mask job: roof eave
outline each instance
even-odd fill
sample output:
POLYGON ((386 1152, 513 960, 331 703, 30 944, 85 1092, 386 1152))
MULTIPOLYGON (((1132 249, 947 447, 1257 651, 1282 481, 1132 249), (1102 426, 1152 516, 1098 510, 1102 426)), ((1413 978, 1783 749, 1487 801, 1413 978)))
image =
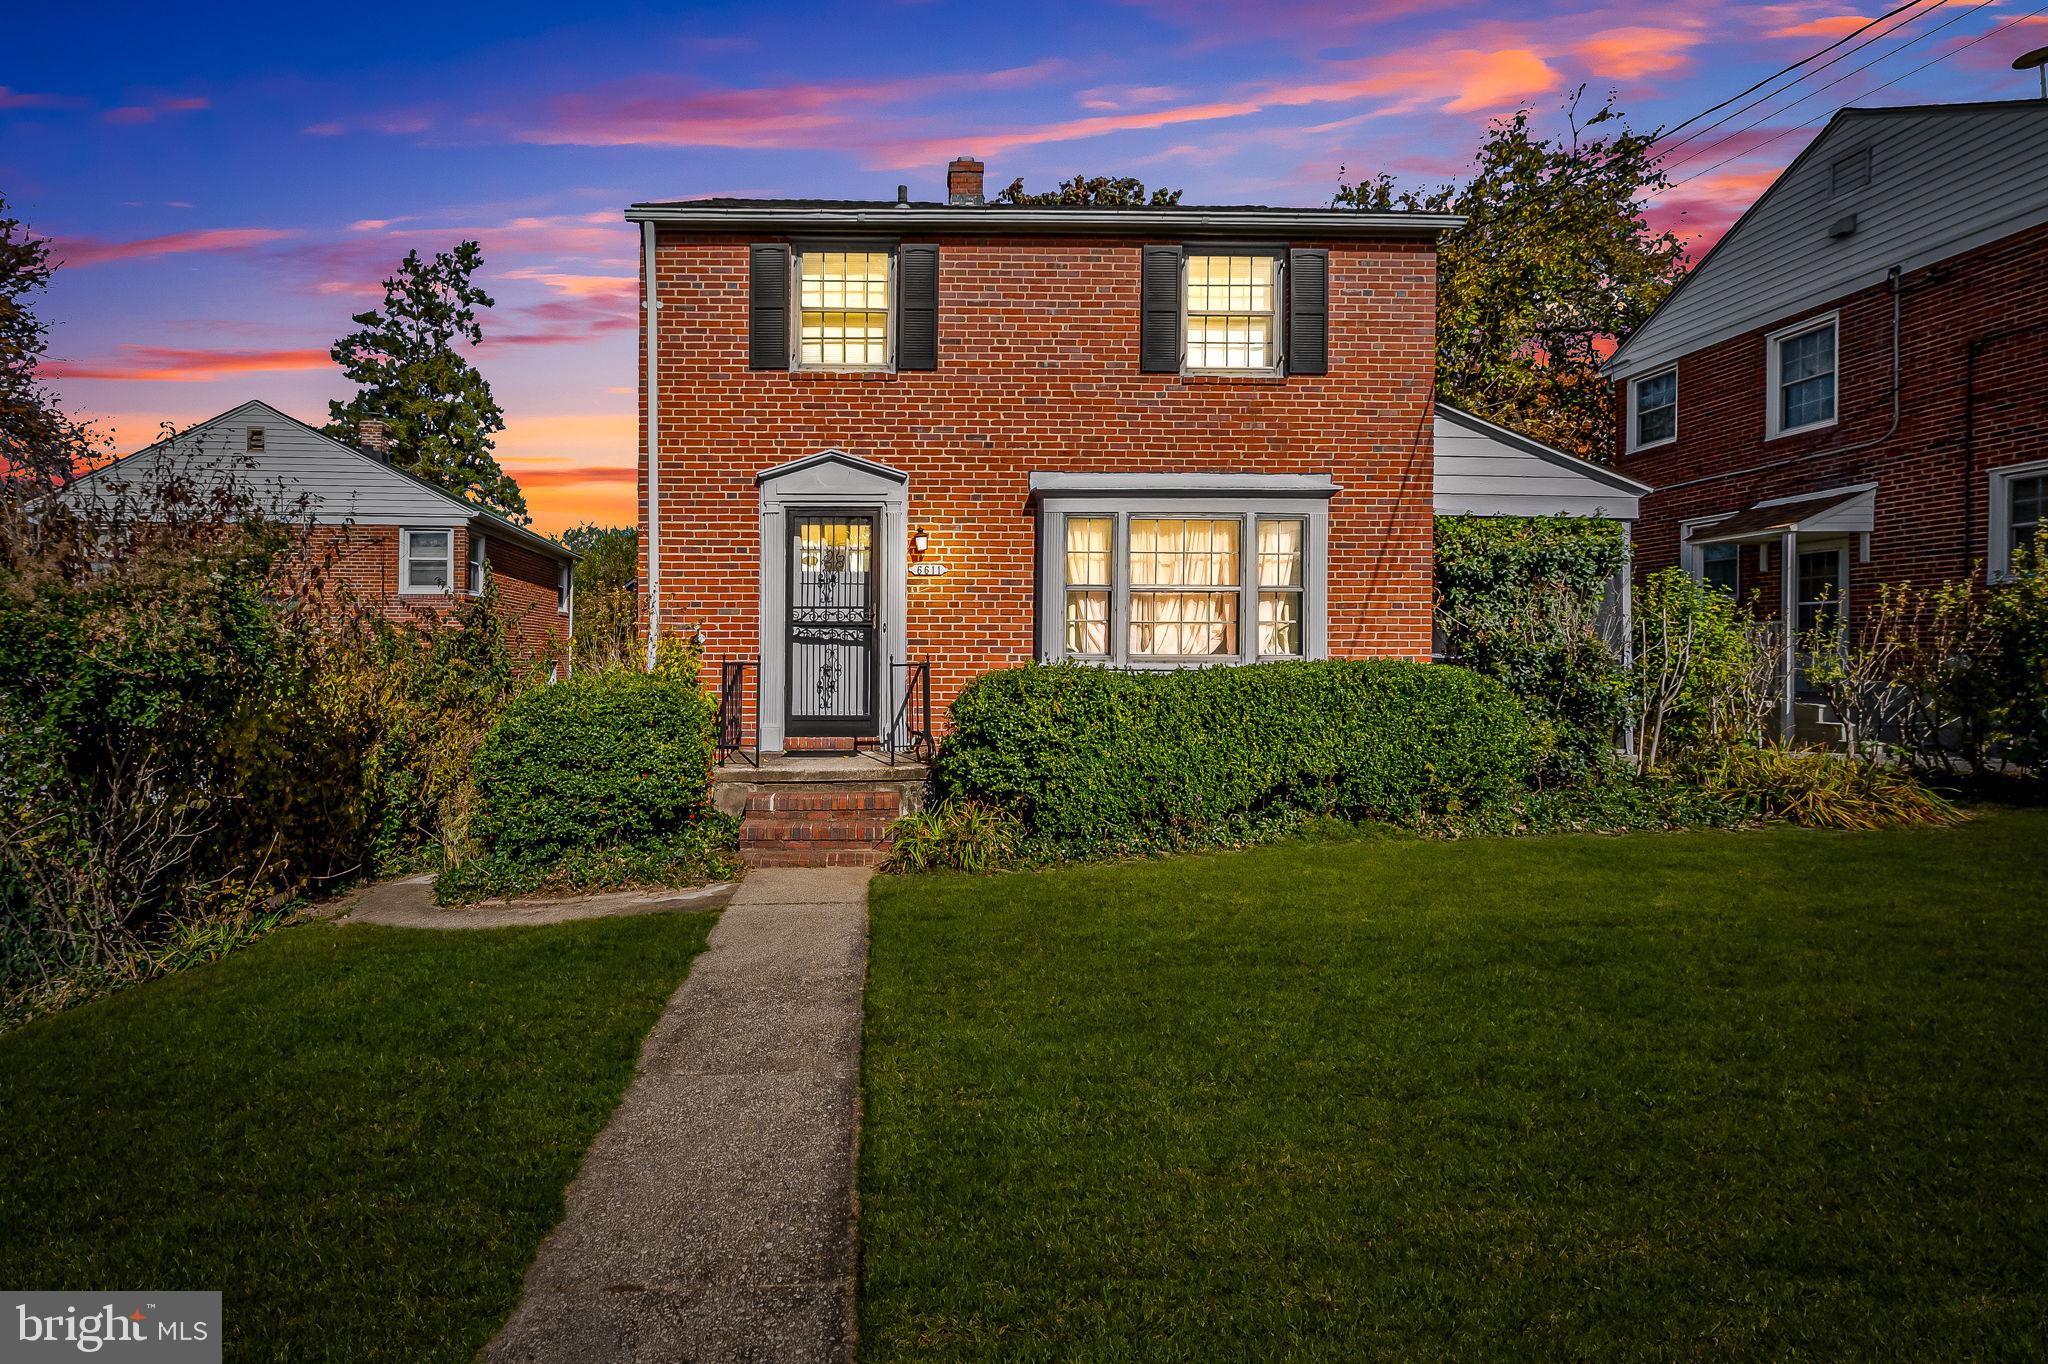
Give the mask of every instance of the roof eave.
POLYGON ((625 210, 627 221, 718 231, 759 230, 785 232, 810 230, 911 231, 974 235, 1009 232, 1061 234, 1279 234, 1348 239, 1431 238, 1465 224, 1464 216, 1451 214, 1370 213, 1320 209, 1284 210, 1127 209, 967 207, 816 208, 759 206, 713 208, 689 204, 638 203, 625 210))

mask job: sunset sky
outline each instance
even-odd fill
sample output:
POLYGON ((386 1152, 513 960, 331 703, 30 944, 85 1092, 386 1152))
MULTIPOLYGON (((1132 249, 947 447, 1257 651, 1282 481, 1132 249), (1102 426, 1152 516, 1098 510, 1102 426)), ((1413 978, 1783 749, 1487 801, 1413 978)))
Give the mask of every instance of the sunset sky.
MULTIPOLYGON (((257 396, 317 424, 345 387, 326 350, 406 251, 480 240, 497 305, 475 358, 509 416, 500 455, 525 488, 539 529, 633 519, 635 236, 620 212, 632 200, 717 195, 884 197, 940 197, 949 156, 983 156, 992 190, 1019 174, 1038 187, 1075 172, 1128 174, 1185 189, 1188 202, 1325 204, 1344 166, 1423 186, 1458 173, 1488 118, 1527 104, 1551 123, 1572 86, 1613 87, 1638 126, 1675 125, 1892 7, 1674 2, 1191 0, 997 4, 926 3, 673 7, 501 3, 461 17, 439 6, 360 3, 339 8, 36 6, 11 14, 0 60, 0 189, 65 262, 41 310, 54 325, 51 372, 66 402, 112 429, 122 451, 257 396)), ((1826 70, 1670 152, 1676 187, 1653 212, 1702 244, 1732 220, 1839 105, 2026 97, 2037 81, 2007 64, 2048 39, 2048 0, 1923 0, 1826 70)))

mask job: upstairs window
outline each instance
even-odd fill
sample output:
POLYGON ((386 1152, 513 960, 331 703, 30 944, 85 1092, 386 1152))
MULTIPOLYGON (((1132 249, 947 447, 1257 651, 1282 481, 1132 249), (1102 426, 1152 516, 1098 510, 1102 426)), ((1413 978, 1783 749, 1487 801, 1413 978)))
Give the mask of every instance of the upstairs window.
POLYGON ((834 369, 886 369, 890 362, 891 316, 891 253, 886 250, 821 250, 803 252, 799 258, 800 331, 797 350, 799 368, 834 369))
POLYGON ((1833 315, 1773 334, 1768 341, 1768 391, 1767 434, 1773 437, 1834 425, 1837 412, 1837 320, 1833 315))
POLYGON ((1186 366, 1190 371, 1272 373, 1279 365, 1278 337, 1279 259, 1271 254, 1190 254, 1185 259, 1186 366))
POLYGON ((406 529, 401 532, 401 591, 408 593, 445 593, 451 590, 453 532, 446 529, 406 529))
POLYGON ((1630 449, 1638 450, 1670 442, 1676 438, 1677 372, 1674 368, 1633 381, 1630 393, 1632 416, 1630 449))

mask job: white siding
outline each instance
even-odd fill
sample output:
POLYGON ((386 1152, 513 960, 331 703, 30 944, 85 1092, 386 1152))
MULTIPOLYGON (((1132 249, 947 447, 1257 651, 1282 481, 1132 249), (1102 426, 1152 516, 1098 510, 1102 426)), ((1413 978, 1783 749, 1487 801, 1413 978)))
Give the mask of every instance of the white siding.
POLYGON ((2048 221, 2048 100, 1845 112, 1798 158, 1663 307, 1612 359, 1607 372, 1616 379, 1645 373, 1686 354, 1883 282, 1893 264, 1910 271, 2048 221), (1867 146, 1870 150, 1870 185, 1831 196, 1830 167, 1867 146), (1857 231, 1840 241, 1829 237, 1830 225, 1854 213, 1857 231))
POLYGON ((263 403, 251 401, 193 429, 174 441, 152 446, 93 473, 74 485, 74 497, 108 496, 115 481, 144 486, 175 469, 205 488, 231 483, 274 512, 293 516, 302 494, 307 501, 306 515, 319 524, 456 526, 466 523, 475 512, 457 499, 424 487, 371 457, 313 431, 263 403), (252 425, 264 428, 264 450, 246 453, 247 431, 252 425))
POLYGON ((1620 477, 1557 452, 1546 457, 1440 414, 1434 420, 1434 511, 1441 515, 1545 516, 1595 516, 1631 520, 1638 516, 1640 493, 1612 482, 1620 477))

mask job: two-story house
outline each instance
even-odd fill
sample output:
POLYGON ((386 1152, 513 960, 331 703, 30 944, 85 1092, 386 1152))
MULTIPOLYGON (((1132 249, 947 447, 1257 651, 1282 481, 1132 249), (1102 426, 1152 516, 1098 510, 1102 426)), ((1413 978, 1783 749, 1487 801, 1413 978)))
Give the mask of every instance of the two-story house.
POLYGON ((927 679, 936 712, 976 673, 1037 658, 1162 667, 1324 657, 1430 657, 1435 236, 1458 220, 1438 215, 1237 207, 1049 208, 985 204, 979 161, 949 166, 947 202, 698 199, 631 206, 643 246, 641 573, 650 635, 700 636, 712 678, 721 659, 758 660, 759 742, 768 752, 874 741, 927 679))
POLYGON ((1764 615, 1797 626, 1782 632, 1782 727, 1823 718, 1802 706, 1796 635, 1835 611, 1851 621, 1879 583, 1999 576, 2041 523, 2048 503, 2048 120, 2048 100, 1842 110, 1613 356, 1621 471, 1656 487, 1644 501, 1635 546, 1639 573, 1675 564, 1758 603, 1764 615))
POLYGON ((483 591, 487 571, 497 587, 497 610, 517 655, 559 677, 569 670, 575 554, 558 543, 392 466, 377 447, 360 451, 260 400, 252 400, 90 472, 71 484, 65 497, 96 500, 109 515, 153 505, 157 488, 178 484, 200 489, 227 489, 281 520, 302 525, 313 549, 359 603, 392 618, 431 622, 483 591))

